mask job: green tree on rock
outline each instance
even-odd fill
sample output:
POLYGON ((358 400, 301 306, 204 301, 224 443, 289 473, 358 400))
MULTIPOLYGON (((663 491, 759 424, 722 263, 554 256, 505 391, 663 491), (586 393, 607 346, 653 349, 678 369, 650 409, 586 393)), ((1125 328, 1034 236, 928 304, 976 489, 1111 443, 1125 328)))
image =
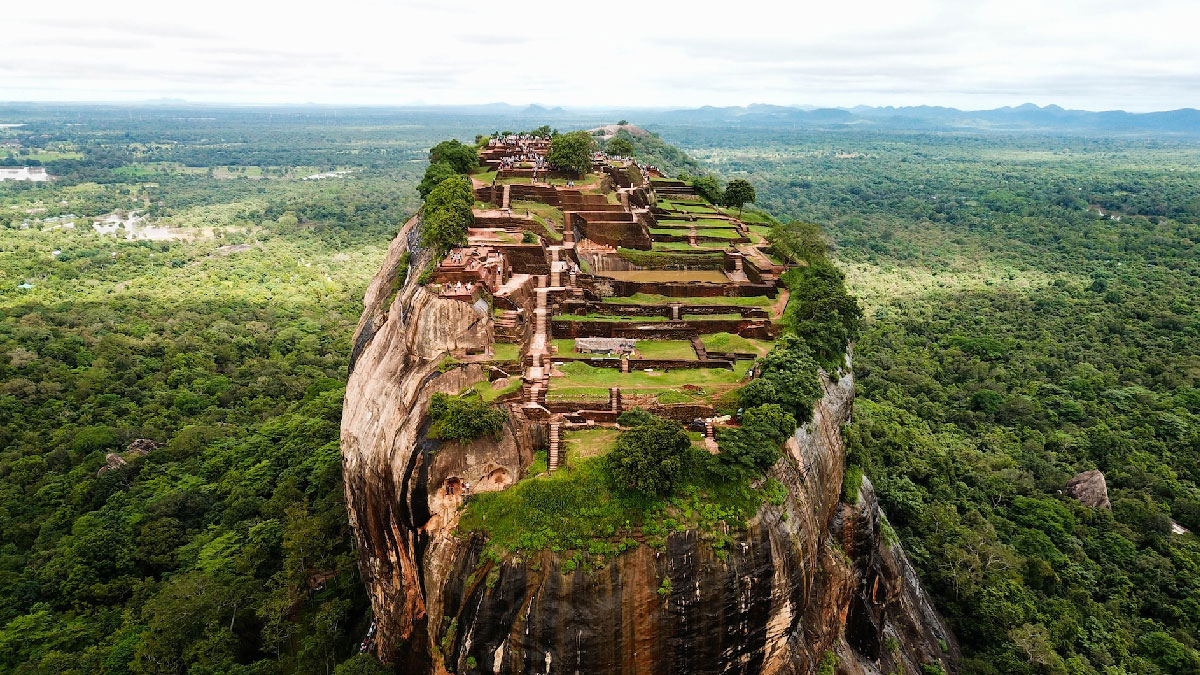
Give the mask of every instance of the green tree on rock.
POLYGON ((454 246, 465 245, 467 230, 473 222, 473 213, 474 197, 470 181, 466 176, 456 175, 444 180, 431 190, 426 199, 422 222, 422 243, 443 252, 454 246))
POLYGON ((606 144, 606 151, 609 155, 623 157, 629 157, 633 156, 635 149, 632 143, 626 139, 618 136, 609 140, 606 144))
POLYGON ((429 159, 431 165, 446 161, 458 173, 465 174, 479 165, 478 153, 475 147, 463 144, 456 139, 452 139, 438 144, 430 150, 429 159))
POLYGON ((617 440, 615 448, 606 457, 612 475, 618 487, 650 495, 668 495, 680 479, 684 468, 684 458, 691 445, 690 439, 681 424, 672 420, 655 417, 649 421, 623 431, 617 440))
POLYGON ((725 190, 724 197, 724 205, 738 208, 739 219, 745 204, 754 202, 756 198, 755 190, 752 184, 743 179, 734 179, 729 182, 725 190))
POLYGON ((424 176, 418 185, 417 190, 422 199, 425 199, 433 189, 443 181, 458 174, 451 163, 444 161, 428 165, 424 176))
POLYGON ((593 156, 596 150, 596 143, 593 137, 584 131, 574 131, 554 137, 551 141, 548 157, 549 163, 560 170, 572 172, 578 176, 584 175, 591 169, 593 156))

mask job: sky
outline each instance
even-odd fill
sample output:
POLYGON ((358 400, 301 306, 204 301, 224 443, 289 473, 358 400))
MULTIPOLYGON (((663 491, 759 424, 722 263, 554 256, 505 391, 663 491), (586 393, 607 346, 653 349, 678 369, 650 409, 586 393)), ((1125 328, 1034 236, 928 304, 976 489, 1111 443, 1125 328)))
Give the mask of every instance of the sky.
POLYGON ((366 0, 147 2, 137 0, 9 2, 0 15, 0 101, 136 101, 168 98, 210 103, 367 105, 533 103, 571 107, 683 107, 762 104, 830 106, 927 104, 979 109, 1032 102, 1084 109, 1161 110, 1200 106, 1200 0, 974 0, 738 1, 566 2, 423 0, 388 2, 366 0))

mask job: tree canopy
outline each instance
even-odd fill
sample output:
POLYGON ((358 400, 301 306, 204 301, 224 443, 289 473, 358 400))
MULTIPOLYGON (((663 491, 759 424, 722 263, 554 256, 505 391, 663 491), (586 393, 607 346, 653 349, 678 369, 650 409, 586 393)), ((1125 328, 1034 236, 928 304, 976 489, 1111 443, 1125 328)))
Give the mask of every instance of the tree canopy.
POLYGON ((444 180, 431 190, 426 199, 422 219, 422 243, 443 252, 452 247, 466 244, 467 230, 473 222, 474 195, 469 177, 458 175, 454 175, 444 180))
POLYGON ((424 175, 417 187, 417 191, 421 198, 425 199, 434 188, 445 180, 458 174, 453 165, 446 161, 440 161, 428 166, 424 175))
POLYGON ((447 163, 458 173, 465 174, 479 165, 478 151, 475 147, 463 144, 454 138, 437 144, 429 151, 429 159, 431 166, 443 162, 447 163))
POLYGON ((463 398, 435 392, 431 398, 429 406, 430 425, 429 437, 461 443, 467 443, 485 435, 498 436, 507 420, 507 414, 499 408, 485 402, 480 398, 475 396, 463 398))
POLYGON ((579 176, 585 174, 591 170, 593 158, 596 151, 596 141, 591 135, 584 131, 572 131, 552 138, 547 158, 551 165, 561 170, 571 172, 579 176))
POLYGON ((610 139, 605 145, 605 150, 609 155, 621 157, 629 157, 634 155, 635 151, 633 144, 621 136, 617 136, 610 139))
POLYGON ((755 189, 751 183, 744 179, 733 179, 728 183, 724 192, 723 202, 725 205, 738 208, 740 214, 745 204, 752 203, 756 200, 756 196, 755 189))
POLYGON ((683 427, 678 422, 658 417, 652 417, 647 421, 622 431, 613 450, 605 457, 616 484, 623 489, 633 490, 648 495, 662 495, 670 493, 681 479, 685 464, 685 456, 691 445, 691 441, 683 427))

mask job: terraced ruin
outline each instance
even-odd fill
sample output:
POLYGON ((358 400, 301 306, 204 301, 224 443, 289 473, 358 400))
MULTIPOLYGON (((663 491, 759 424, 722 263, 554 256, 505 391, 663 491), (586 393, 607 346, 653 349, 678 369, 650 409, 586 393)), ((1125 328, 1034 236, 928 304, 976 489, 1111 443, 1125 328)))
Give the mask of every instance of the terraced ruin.
POLYGON ((655 167, 597 152, 590 174, 576 179, 550 168, 545 158, 550 140, 529 135, 491 139, 481 153, 482 168, 471 178, 477 203, 466 246, 451 249, 434 271, 429 290, 489 312, 494 320, 494 343, 487 349, 452 353, 457 361, 485 363, 498 403, 518 403, 523 416, 549 430, 549 471, 565 462, 563 435, 614 425, 621 411, 636 407, 689 424, 715 453, 714 428, 733 423, 714 406, 746 380, 751 363, 770 349, 787 296, 778 279, 787 267, 772 261, 762 227, 753 227, 700 197, 689 184, 664 177, 655 167))
POLYGON ((359 567, 378 623, 363 647, 412 673, 813 673, 842 663, 842 673, 915 672, 930 664, 954 673, 954 639, 933 611, 897 542, 889 539, 869 481, 846 472, 842 426, 850 417, 854 386, 848 349, 859 308, 825 253, 815 225, 777 223, 757 210, 737 216, 701 197, 695 186, 628 158, 576 152, 569 173, 548 161, 578 134, 557 146, 538 135, 481 139, 475 148, 450 140, 431 150, 430 189, 421 213, 402 226, 364 299, 343 409, 341 447, 349 518, 358 542, 359 567), (463 159, 458 168, 438 165, 439 154, 463 159))

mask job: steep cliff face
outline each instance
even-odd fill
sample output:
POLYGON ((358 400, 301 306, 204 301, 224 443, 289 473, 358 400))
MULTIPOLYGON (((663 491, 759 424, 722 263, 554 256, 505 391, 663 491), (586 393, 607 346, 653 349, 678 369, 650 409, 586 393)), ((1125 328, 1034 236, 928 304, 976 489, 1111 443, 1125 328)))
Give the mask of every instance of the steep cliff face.
MULTIPOLYGON (((419 287, 410 273, 406 284, 395 280, 404 252, 412 248, 412 221, 396 238, 383 269, 371 284, 358 332, 341 428, 347 502, 359 547, 361 571, 378 621, 377 653, 409 673, 814 673, 825 659, 839 658, 838 673, 921 673, 921 665, 936 663, 954 673, 958 654, 952 636, 932 609, 900 548, 884 540, 882 518, 868 480, 854 505, 841 503, 844 451, 840 427, 849 419, 853 396, 852 375, 824 379, 825 395, 815 408, 813 421, 798 430, 770 474, 789 488, 783 504, 765 504, 722 556, 691 531, 670 536, 662 550, 640 545, 599 569, 567 572, 550 552, 500 561, 482 559, 485 540, 456 536, 457 502, 442 486, 459 478, 473 482, 475 491, 505 489, 522 475, 542 441, 540 430, 515 414, 499 441, 488 439, 446 453, 424 434, 426 406, 433 391, 455 392, 486 377, 478 365, 438 369, 446 350, 483 348, 491 340, 491 321, 463 303, 437 298, 419 287), (670 592, 658 592, 669 577, 670 592)), ((409 269, 419 270, 423 257, 416 250, 409 269)))

